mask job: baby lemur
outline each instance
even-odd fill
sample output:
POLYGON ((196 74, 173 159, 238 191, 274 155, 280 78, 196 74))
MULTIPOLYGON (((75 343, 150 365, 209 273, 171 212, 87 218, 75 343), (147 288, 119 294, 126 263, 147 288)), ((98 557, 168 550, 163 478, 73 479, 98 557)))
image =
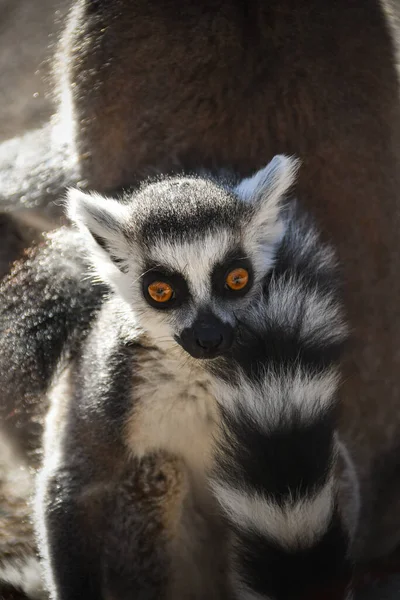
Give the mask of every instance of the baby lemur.
POLYGON ((334 257, 290 197, 297 162, 280 155, 248 180, 200 175, 163 178, 146 182, 119 200, 69 190, 68 214, 81 231, 61 230, 24 263, 16 267, 2 287, 0 366, 3 408, 49 401, 44 436, 44 457, 37 484, 35 519, 47 586, 53 600, 153 598, 264 598, 290 600, 337 593, 344 599, 350 590, 352 546, 358 514, 357 484, 352 463, 337 433, 338 362, 346 330, 341 314, 334 257), (101 283, 90 279, 86 266, 87 253, 101 283))

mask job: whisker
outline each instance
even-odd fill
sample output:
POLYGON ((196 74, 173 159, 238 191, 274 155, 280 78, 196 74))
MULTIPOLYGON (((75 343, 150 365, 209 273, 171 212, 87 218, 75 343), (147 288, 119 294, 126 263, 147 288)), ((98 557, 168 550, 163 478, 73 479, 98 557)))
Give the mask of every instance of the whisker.
POLYGON ((157 268, 161 267, 161 264, 156 264, 141 274, 141 275, 131 282, 131 286, 132 285, 138 281, 148 273, 156 269, 157 268))

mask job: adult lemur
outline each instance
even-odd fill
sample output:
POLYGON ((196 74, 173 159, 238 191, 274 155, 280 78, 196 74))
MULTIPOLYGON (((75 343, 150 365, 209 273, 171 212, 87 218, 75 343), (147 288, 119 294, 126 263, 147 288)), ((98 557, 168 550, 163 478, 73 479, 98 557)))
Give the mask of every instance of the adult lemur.
POLYGON ((352 545, 358 513, 357 484, 349 457, 337 434, 337 362, 346 332, 341 313, 333 255, 292 201, 283 202, 293 181, 295 162, 278 156, 265 168, 241 182, 204 176, 165 178, 146 183, 120 201, 71 190, 67 210, 82 232, 61 231, 24 263, 19 264, 2 286, 0 362, 2 397, 11 406, 34 400, 33 395, 49 397, 42 466, 37 487, 36 519, 48 587, 54 599, 203 598, 265 598, 284 600, 317 597, 347 598, 351 576, 352 545), (91 282, 84 267, 87 248, 99 274, 115 291, 91 282), (215 498, 227 519, 223 522, 215 498))

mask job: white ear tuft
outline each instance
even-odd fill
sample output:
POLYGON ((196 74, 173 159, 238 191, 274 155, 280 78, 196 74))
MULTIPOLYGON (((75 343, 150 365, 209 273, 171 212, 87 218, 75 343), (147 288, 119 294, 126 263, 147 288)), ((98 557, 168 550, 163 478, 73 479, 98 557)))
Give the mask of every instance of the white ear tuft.
POLYGON ((127 215, 127 207, 114 199, 106 198, 96 193, 85 193, 77 189, 72 188, 67 191, 67 217, 81 228, 87 228, 94 237, 99 237, 106 240, 120 234, 124 223, 126 223, 127 215))
POLYGON ((242 180, 236 188, 237 195, 245 202, 251 204, 260 202, 262 200, 267 200, 270 207, 278 205, 294 182, 300 164, 300 160, 284 155, 276 155, 267 166, 257 172, 251 177, 242 180))
POLYGON ((127 260, 130 249, 124 233, 126 226, 129 221, 129 208, 115 199, 106 198, 96 193, 85 193, 77 189, 69 189, 67 195, 67 214, 70 220, 76 224, 85 236, 91 259, 99 275, 105 280, 111 282, 117 281, 122 273, 127 272, 127 260))
POLYGON ((266 167, 260 170, 251 177, 241 181, 235 190, 240 199, 251 208, 250 218, 244 233, 249 247, 255 244, 259 248, 264 248, 259 256, 260 260, 259 268, 266 270, 272 264, 276 246, 282 238, 285 229, 284 220, 280 217, 283 200, 294 181, 300 163, 296 159, 282 155, 276 155, 266 167))

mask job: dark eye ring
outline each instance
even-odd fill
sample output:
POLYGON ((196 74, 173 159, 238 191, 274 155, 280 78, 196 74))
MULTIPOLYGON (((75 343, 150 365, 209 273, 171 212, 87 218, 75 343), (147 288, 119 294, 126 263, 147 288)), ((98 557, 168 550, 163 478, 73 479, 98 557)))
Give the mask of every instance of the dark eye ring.
POLYGON ((142 292, 145 299, 149 305, 158 310, 160 310, 176 308, 189 299, 189 290, 186 282, 180 273, 163 272, 159 270, 148 268, 144 265, 145 272, 142 277, 142 292))

